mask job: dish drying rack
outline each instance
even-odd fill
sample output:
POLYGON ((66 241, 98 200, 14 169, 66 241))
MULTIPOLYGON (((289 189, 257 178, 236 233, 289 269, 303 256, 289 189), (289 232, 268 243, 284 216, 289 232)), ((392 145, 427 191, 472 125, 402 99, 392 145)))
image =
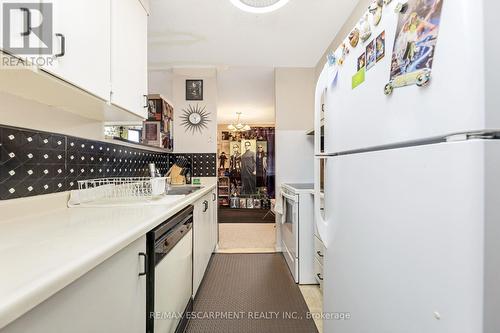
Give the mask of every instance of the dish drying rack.
POLYGON ((167 177, 158 177, 154 178, 148 177, 125 177, 123 178, 104 178, 78 181, 78 197, 80 203, 85 203, 99 201, 117 201, 145 199, 150 199, 161 196, 166 193, 167 177))

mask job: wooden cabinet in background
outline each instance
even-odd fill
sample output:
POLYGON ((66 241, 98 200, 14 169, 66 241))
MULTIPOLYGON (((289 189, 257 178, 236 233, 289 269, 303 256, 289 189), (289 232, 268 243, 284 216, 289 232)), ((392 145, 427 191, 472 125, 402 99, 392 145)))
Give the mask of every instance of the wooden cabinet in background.
MULTIPOLYGON (((166 100, 165 98, 158 94, 149 94, 148 97, 148 108, 147 119, 148 123, 154 122, 158 122, 160 130, 159 136, 160 136, 161 147, 170 151, 173 151, 174 145, 173 127, 174 121, 174 109, 171 103, 166 100)), ((142 131, 146 134, 145 130, 142 131)), ((144 143, 148 144, 148 142, 144 142, 144 143)))

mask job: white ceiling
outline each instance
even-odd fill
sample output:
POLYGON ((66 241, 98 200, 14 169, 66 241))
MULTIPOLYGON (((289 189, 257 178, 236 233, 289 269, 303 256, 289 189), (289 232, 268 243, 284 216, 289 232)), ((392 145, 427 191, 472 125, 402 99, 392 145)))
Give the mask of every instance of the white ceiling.
POLYGON ((252 14, 244 12, 232 5, 230 0, 150 0, 152 14, 149 19, 149 68, 156 71, 150 82, 159 79, 164 81, 161 71, 184 67, 216 67, 218 71, 218 123, 229 123, 235 121, 237 111, 243 112, 242 120, 251 124, 275 123, 274 98, 274 67, 314 67, 359 0, 292 0, 284 7, 274 12, 265 14, 252 14))
POLYGON ((315 66, 341 26, 359 0, 292 0, 284 7, 274 12, 265 14, 252 14, 244 12, 232 5, 229 0, 151 0, 151 14, 149 22, 149 65, 151 69, 166 69, 174 67, 213 66, 301 67, 311 67, 315 66))

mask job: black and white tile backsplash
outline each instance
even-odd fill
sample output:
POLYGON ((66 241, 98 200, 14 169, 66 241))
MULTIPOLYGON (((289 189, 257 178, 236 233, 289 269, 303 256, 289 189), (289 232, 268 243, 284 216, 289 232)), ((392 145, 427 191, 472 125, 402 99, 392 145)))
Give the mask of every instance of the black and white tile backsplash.
POLYGON ((153 162, 162 174, 166 173, 175 160, 175 156, 182 156, 187 157, 192 168, 193 177, 216 177, 216 154, 172 154, 136 148, 98 141, 84 139, 58 134, 31 130, 0 126, 0 200, 4 200, 65 191, 77 188, 77 181, 97 178, 120 177, 132 177, 149 176, 148 164, 153 162))

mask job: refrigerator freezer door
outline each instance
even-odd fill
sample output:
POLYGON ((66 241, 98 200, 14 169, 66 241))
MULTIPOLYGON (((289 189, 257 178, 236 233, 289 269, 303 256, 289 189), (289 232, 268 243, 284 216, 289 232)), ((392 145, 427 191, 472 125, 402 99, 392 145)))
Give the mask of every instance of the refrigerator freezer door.
POLYGON ((333 195, 327 200, 333 215, 328 225, 329 243, 325 259, 324 294, 324 312, 329 313, 338 312, 351 314, 350 320, 324 320, 325 332, 346 333, 375 332, 438 333, 482 333, 483 300, 484 196, 484 141, 467 141, 398 149, 337 157, 329 164, 328 171, 332 176, 326 179, 333 195))
POLYGON ((486 52, 491 59, 500 57, 500 48, 493 48, 491 43, 484 46, 484 12, 492 9, 487 4, 490 0, 455 0, 442 1, 443 5, 439 35, 433 61, 432 81, 428 87, 422 88, 411 86, 396 89, 391 96, 384 95, 384 87, 390 80, 391 57, 395 38, 398 15, 394 14, 393 7, 402 1, 392 1, 391 5, 385 7, 381 24, 374 28, 371 41, 385 30, 386 42, 385 57, 366 73, 366 81, 358 87, 352 90, 352 79, 357 70, 356 61, 365 51, 366 44, 353 49, 338 72, 338 77, 333 83, 326 80, 321 81, 328 89, 326 100, 328 105, 325 115, 325 150, 330 153, 414 140, 488 128, 500 128, 500 119, 498 115, 498 106, 489 105, 490 114, 486 114, 485 97, 485 86, 497 86, 494 81, 487 83, 485 69, 490 67, 484 60, 486 52), (464 44, 472 47, 464 48, 464 44))

